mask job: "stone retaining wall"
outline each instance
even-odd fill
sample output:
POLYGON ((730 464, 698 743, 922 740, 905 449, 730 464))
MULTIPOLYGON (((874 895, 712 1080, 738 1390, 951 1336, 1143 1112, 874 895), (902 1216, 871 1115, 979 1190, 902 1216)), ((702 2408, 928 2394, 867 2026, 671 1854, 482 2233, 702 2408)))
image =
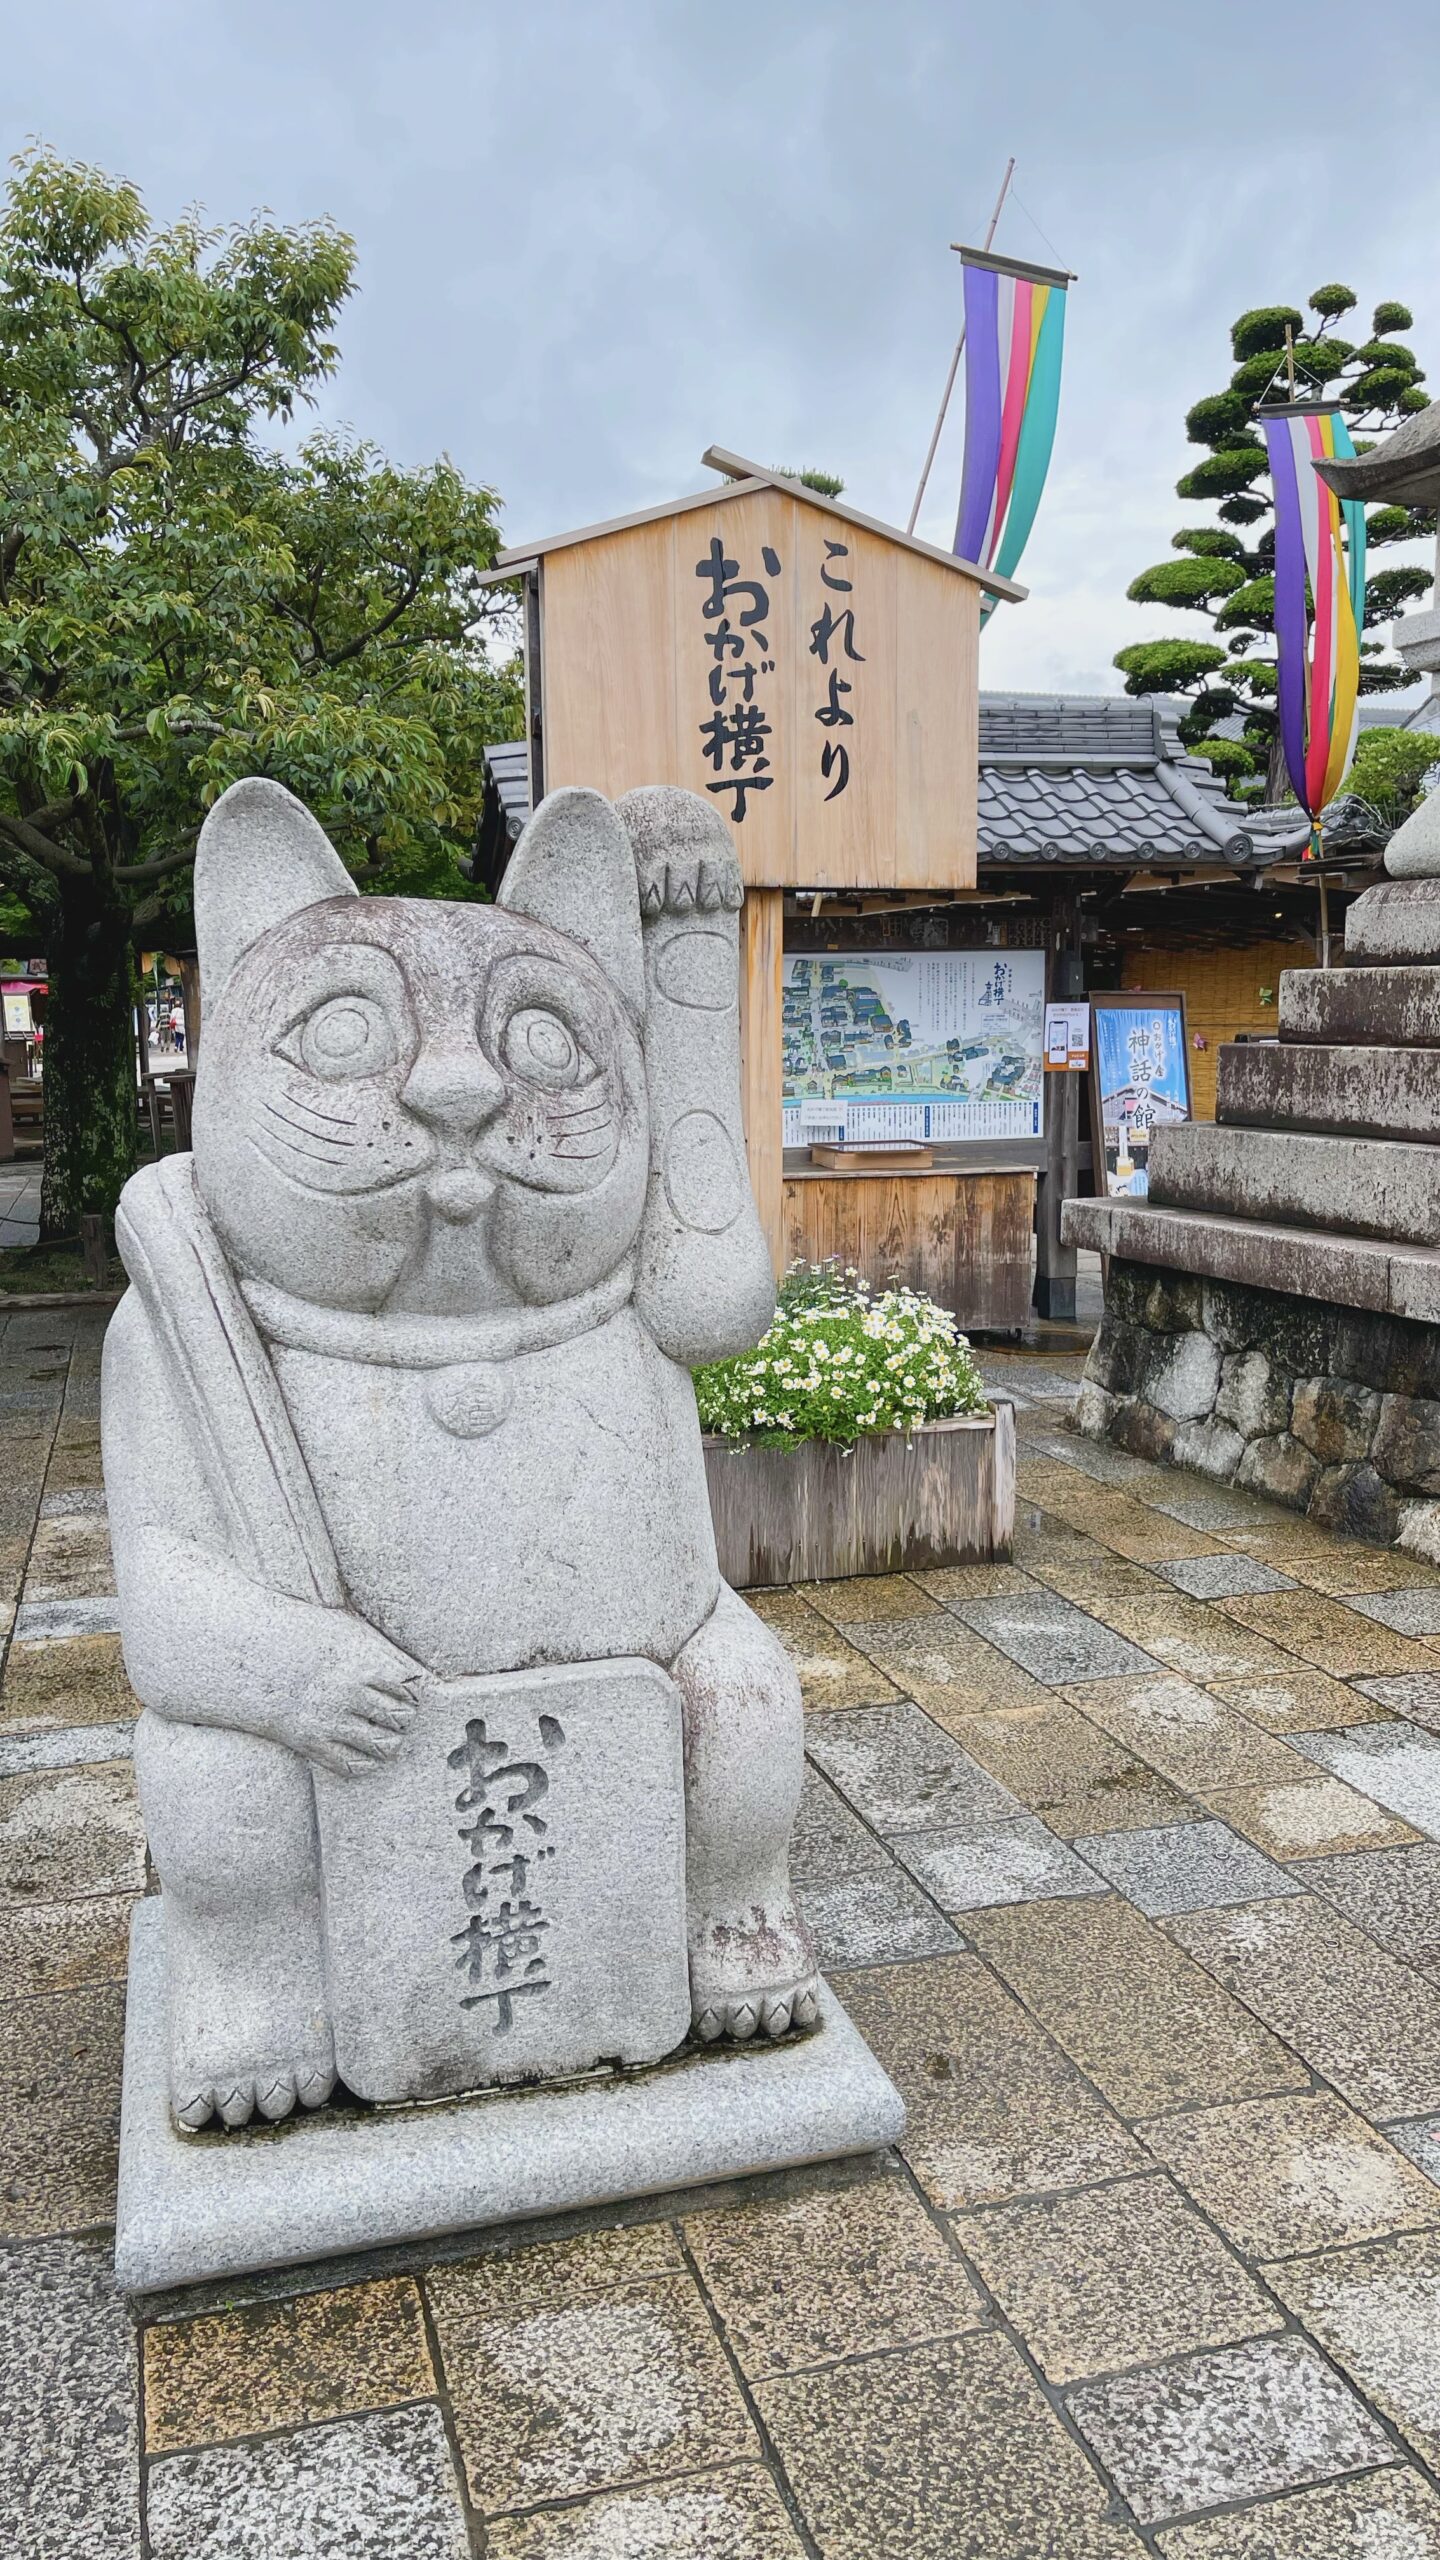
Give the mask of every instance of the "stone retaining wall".
POLYGON ((1104 1318, 1090 1355, 1074 1421, 1083 1434, 1275 1498, 1321 1523, 1440 1562, 1440 1327, 1115 1259, 1110 1263, 1104 1318))

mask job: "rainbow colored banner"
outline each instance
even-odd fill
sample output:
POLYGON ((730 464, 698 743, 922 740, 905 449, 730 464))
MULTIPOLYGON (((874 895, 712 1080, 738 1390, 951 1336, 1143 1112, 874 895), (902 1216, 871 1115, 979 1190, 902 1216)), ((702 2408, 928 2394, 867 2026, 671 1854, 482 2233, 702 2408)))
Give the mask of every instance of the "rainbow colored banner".
POLYGON ((1278 706, 1282 746, 1291 787, 1312 825, 1312 852, 1318 852, 1321 814, 1338 790, 1352 760, 1358 723, 1359 643, 1364 624, 1366 539, 1363 503, 1338 499, 1320 478, 1313 464, 1334 457, 1353 458, 1355 447, 1342 413, 1332 404, 1304 403, 1262 409, 1257 413, 1264 427, 1275 500, 1275 626, 1278 661, 1278 706))
POLYGON ((1017 566, 1034 521, 1047 476, 1058 413, 1068 272, 1038 267, 963 248, 966 388, 965 443, 960 504, 953 548, 957 556, 1009 577, 1017 566))

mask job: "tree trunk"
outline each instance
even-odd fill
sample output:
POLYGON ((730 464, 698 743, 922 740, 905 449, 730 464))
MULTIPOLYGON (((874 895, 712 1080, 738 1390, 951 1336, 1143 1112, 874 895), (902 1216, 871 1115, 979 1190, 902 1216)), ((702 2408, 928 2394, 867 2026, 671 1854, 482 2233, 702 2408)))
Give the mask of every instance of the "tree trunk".
POLYGON ((77 1235, 81 1216, 96 1213, 112 1221, 120 1190, 135 1166, 137 1115, 135 1048, 132 1027, 134 984, 129 911, 105 878, 63 876, 58 883, 58 912, 53 911, 48 938, 49 990, 43 1050, 44 1156, 40 1229, 43 1238, 77 1235))

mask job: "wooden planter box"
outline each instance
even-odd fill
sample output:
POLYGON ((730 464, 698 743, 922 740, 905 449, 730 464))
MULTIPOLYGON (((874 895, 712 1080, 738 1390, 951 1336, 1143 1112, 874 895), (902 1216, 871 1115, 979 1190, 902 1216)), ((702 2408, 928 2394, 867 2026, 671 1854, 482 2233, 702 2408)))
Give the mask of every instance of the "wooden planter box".
POLYGON ((861 1438, 852 1452, 819 1441, 787 1449, 753 1445, 737 1448, 706 1434, 705 1461, 721 1574, 738 1589, 1008 1559, 1012 1549, 1015 1493, 1014 1408, 999 1401, 984 1415, 956 1417, 919 1426, 909 1437, 899 1431, 861 1438))

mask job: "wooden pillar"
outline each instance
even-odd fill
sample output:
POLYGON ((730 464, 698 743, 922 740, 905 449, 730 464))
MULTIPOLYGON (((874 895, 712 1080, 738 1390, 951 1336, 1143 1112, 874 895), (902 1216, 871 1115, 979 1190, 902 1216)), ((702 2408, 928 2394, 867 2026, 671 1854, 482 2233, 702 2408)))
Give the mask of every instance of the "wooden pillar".
POLYGON ((748 887, 741 916, 740 1023, 742 1104, 751 1185, 778 1277, 784 1266, 783 1209, 782 1069, 783 891, 777 888, 748 887))
MULTIPOLYGON (((1060 1205, 1078 1189, 1080 1074, 1069 1071, 1044 1074, 1046 1110, 1046 1166, 1038 1185, 1036 1273, 1033 1291, 1033 1307, 1043 1319, 1075 1323, 1077 1252, 1060 1241, 1060 1205)), ((1080 946, 1078 901, 1072 894, 1057 906, 1049 981, 1049 998, 1056 1002, 1078 999, 1083 993, 1084 964, 1080 946)))

